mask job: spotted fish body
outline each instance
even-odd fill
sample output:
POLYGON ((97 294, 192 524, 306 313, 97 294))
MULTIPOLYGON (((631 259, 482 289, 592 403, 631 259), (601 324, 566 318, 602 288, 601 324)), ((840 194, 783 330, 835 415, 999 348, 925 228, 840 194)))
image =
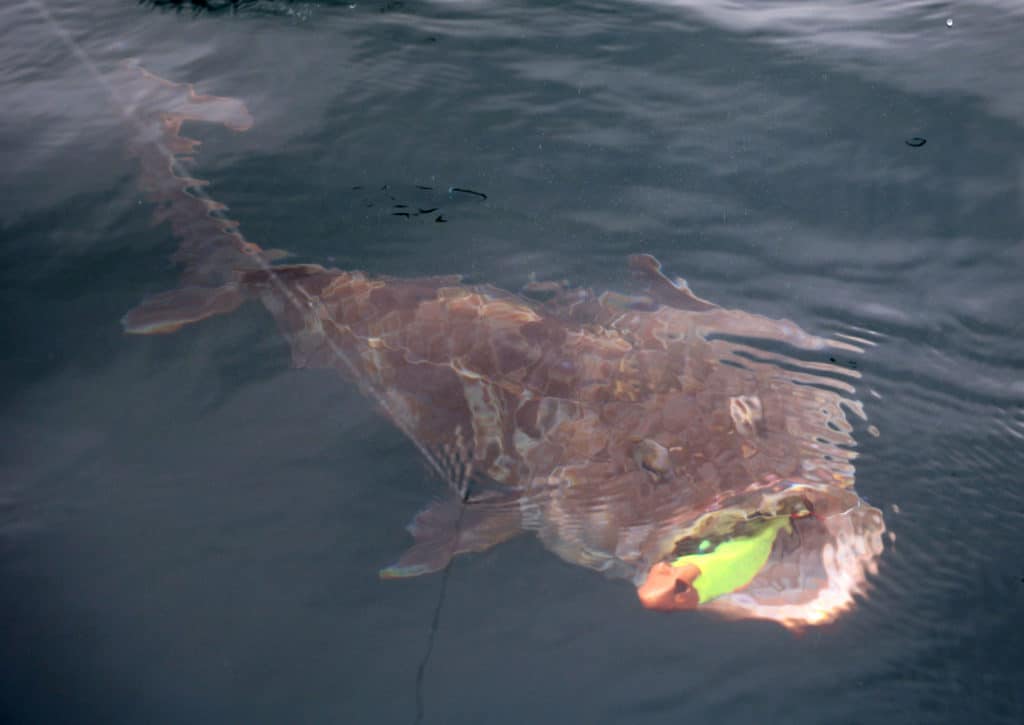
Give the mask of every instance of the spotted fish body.
POLYGON ((794 516, 797 509, 815 514, 783 529, 796 531, 773 549, 763 580, 704 604, 738 616, 761 616, 796 625, 825 621, 850 605, 881 549, 882 517, 853 493, 853 437, 844 409, 863 417, 850 381, 857 375, 827 360, 830 349, 857 350, 849 343, 815 337, 792 324, 718 306, 696 297, 681 280, 668 279, 652 256, 638 254, 629 260, 636 282, 628 295, 548 285, 546 301, 448 277, 395 279, 313 265, 271 265, 264 250, 244 239, 232 220, 176 167, 198 144, 179 135, 182 120, 216 120, 242 130, 252 123, 240 102, 207 96, 126 65, 117 82, 134 99, 135 119, 144 141, 133 148, 143 161, 143 180, 161 215, 183 240, 176 258, 183 268, 183 287, 148 299, 124 318, 127 332, 167 333, 257 298, 274 317, 298 367, 333 368, 361 389, 412 442, 451 490, 448 496, 419 513, 410 526, 415 544, 382 574, 396 578, 439 570, 457 553, 482 550, 522 532, 534 532, 559 557, 641 585, 655 566, 677 557, 696 538, 722 540, 757 525, 758 517, 794 516))

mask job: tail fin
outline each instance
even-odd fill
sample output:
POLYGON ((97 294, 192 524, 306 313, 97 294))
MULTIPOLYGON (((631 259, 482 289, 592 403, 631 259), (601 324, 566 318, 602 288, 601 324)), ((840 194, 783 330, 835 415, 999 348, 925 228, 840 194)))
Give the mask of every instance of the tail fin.
POLYGON ((244 293, 238 284, 230 283, 217 287, 184 287, 158 294, 149 296, 122 318, 122 324, 126 332, 133 334, 158 334, 175 332, 183 326, 213 316, 234 311, 244 300, 244 293))
POLYGON ((122 322, 127 332, 141 334, 172 332, 186 324, 235 309, 244 297, 237 280, 239 271, 267 266, 260 247, 246 240, 239 230, 237 222, 224 216, 225 206, 209 197, 204 188, 205 182, 191 177, 184 170, 184 164, 191 161, 200 142, 180 135, 183 121, 202 121, 219 123, 233 130, 244 131, 252 126, 252 118, 244 103, 236 99, 198 94, 190 84, 177 84, 150 73, 134 63, 126 62, 117 71, 111 82, 137 130, 130 150, 140 160, 142 189, 157 206, 155 217, 158 222, 168 221, 180 244, 172 259, 182 267, 182 288, 148 298, 124 317, 122 322))

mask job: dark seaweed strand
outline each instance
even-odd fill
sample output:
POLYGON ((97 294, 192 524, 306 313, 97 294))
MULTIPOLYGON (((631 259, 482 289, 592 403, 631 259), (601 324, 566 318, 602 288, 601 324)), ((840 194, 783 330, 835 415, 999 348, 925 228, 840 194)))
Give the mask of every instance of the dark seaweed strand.
POLYGON ((415 723, 418 725, 423 722, 425 711, 423 693, 423 685, 426 669, 430 660, 437 634, 448 582, 455 557, 464 514, 468 503, 470 486, 466 485, 460 499, 460 504, 459 514, 454 526, 454 533, 448 561, 443 570, 440 583, 438 597, 433 614, 426 647, 417 669, 415 684, 416 716, 415 723))
POLYGON ((465 188, 457 187, 449 187, 449 194, 459 193, 471 195, 478 197, 484 200, 488 198, 486 194, 481 192, 465 188))

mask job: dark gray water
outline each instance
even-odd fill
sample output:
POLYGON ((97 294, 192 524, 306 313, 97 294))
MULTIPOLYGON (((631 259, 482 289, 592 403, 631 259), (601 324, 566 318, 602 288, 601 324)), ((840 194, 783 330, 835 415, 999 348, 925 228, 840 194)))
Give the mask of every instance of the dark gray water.
POLYGON ((952 2, 822 0, 539 3, 469 2, 239 3, 237 12, 191 12, 115 0, 16 0, 0 9, 3 353, 0 467, 0 720, 22 723, 414 722, 416 683, 439 593, 440 576, 382 583, 376 574, 409 544, 403 525, 440 489, 407 441, 332 373, 290 370, 290 352, 256 305, 164 338, 125 337, 117 321, 145 294, 174 286, 171 229, 154 224, 102 75, 129 57, 166 77, 247 102, 257 124, 244 135, 197 125, 199 173, 252 240, 305 260, 393 275, 460 273, 513 290, 536 275, 604 288, 622 284, 627 253, 650 251, 702 295, 724 305, 792 319, 817 335, 850 334, 875 343, 856 359, 858 390, 878 437, 859 426, 858 491, 885 512, 890 540, 868 597, 837 623, 796 636, 768 622, 729 622, 694 613, 661 615, 639 608, 632 587, 563 563, 526 536, 453 565, 422 687, 425 723, 1024 722, 1024 286, 1024 6, 1016 0, 952 2), (407 218, 394 215, 395 204, 440 211, 407 218), (488 195, 447 194, 452 185, 488 195))

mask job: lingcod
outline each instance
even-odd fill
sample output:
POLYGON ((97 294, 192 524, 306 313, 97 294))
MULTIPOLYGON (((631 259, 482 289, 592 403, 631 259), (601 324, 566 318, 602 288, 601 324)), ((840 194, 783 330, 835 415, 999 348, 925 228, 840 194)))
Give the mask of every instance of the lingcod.
POLYGON ((866 419, 853 385, 860 375, 835 357, 863 351, 852 339, 818 337, 791 322, 722 307, 697 296, 682 279, 668 276, 654 257, 640 253, 630 256, 625 291, 596 292, 557 281, 528 283, 516 293, 450 276, 401 279, 312 264, 290 264, 245 238, 238 225, 183 166, 192 163, 200 142, 181 135, 184 122, 217 122, 240 132, 253 124, 241 100, 201 94, 126 62, 110 79, 133 129, 130 150, 140 160, 142 185, 159 221, 169 224, 178 242, 179 288, 147 297, 122 319, 125 331, 136 334, 168 333, 252 301, 262 303, 289 344, 296 368, 334 368, 410 440, 442 483, 443 494, 411 519, 412 546, 379 573, 384 580, 441 571, 459 554, 481 551, 528 532, 563 560, 633 583, 642 606, 656 610, 707 610, 733 617, 770 619, 792 628, 830 622, 864 596, 883 550, 884 516, 854 492, 855 423, 866 419))

